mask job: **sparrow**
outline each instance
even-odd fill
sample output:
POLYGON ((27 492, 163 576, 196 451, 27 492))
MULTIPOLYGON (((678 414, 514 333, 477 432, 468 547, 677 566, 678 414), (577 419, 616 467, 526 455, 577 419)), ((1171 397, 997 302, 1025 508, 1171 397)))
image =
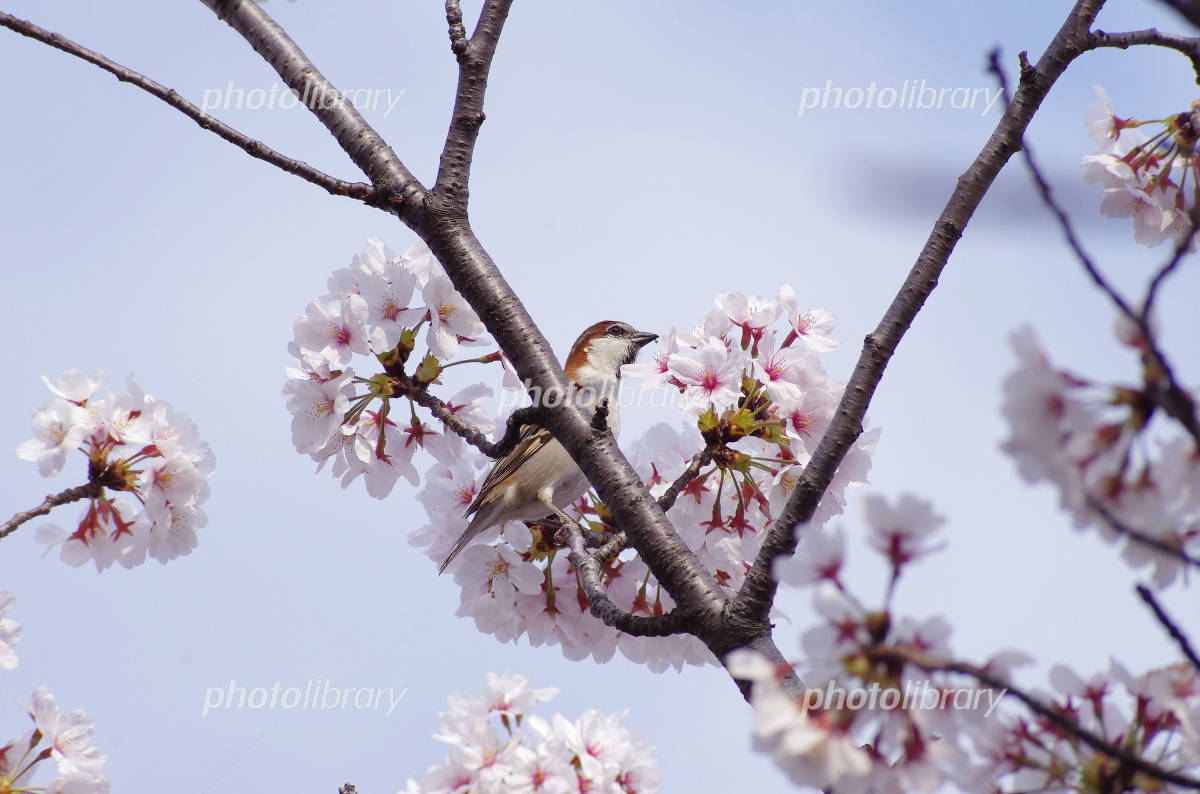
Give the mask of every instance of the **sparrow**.
MULTIPOLYGON (((548 430, 536 424, 523 425, 516 447, 509 454, 495 462, 465 514, 472 519, 439 568, 439 574, 479 533, 510 520, 536 521, 552 514, 569 521, 562 509, 579 499, 589 488, 588 480, 564 448, 548 430)), ((656 334, 639 331, 625 322, 602 321, 587 328, 574 343, 567 358, 564 370, 574 389, 573 397, 581 408, 593 410, 604 398, 609 398, 607 423, 615 437, 619 428, 617 390, 622 365, 633 363, 641 348, 658 338, 656 334)), ((548 395, 545 404, 554 405, 553 396, 548 395)))

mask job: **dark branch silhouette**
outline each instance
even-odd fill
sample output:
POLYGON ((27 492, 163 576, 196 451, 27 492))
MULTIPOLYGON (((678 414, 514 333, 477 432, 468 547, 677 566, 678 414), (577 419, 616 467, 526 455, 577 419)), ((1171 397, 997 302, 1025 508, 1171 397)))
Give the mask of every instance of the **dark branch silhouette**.
POLYGON ((82 485, 67 489, 57 494, 48 495, 42 503, 29 510, 16 513, 12 518, 0 525, 0 540, 10 534, 24 523, 34 518, 47 514, 55 507, 77 501, 94 498, 102 492, 103 486, 97 482, 90 482, 82 485))
POLYGON ((117 63, 56 33, 51 32, 6 13, 0 12, 0 25, 91 63, 116 76, 120 81, 129 83, 162 100, 193 120, 203 129, 210 131, 247 152, 250 156, 260 159, 322 188, 333 195, 346 196, 374 205, 378 204, 383 196, 372 186, 364 183, 350 182, 332 177, 302 161, 285 156, 259 141, 251 138, 214 118, 174 91, 135 71, 117 63))
POLYGON ((1166 613, 1150 590, 1146 586, 1138 584, 1135 589, 1139 596, 1151 609, 1159 622, 1179 646, 1182 652, 1195 670, 1200 674, 1200 657, 1193 648, 1189 639, 1177 625, 1166 613))
POLYGON ((1080 725, 1067 714, 1044 703, 1007 680, 977 666, 963 662, 940 658, 912 649, 890 646, 873 651, 872 655, 878 659, 910 663, 928 672, 952 672, 967 675, 995 689, 1006 690, 1005 695, 1014 697, 1036 714, 1060 728, 1068 734, 1077 738, 1097 752, 1119 760, 1133 768, 1157 779, 1190 789, 1200 789, 1200 781, 1162 768, 1153 762, 1127 751, 1080 725))

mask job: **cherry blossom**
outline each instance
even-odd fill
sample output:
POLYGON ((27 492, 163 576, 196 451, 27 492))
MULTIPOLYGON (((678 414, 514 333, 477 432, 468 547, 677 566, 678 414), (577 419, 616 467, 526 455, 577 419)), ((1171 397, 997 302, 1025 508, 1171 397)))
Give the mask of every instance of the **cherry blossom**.
POLYGON ((815 352, 827 352, 837 348, 840 344, 830 336, 836 324, 836 318, 832 312, 824 309, 813 309, 800 313, 797 294, 789 284, 780 288, 779 303, 789 322, 792 334, 805 343, 808 348, 815 352))
POLYGON ((1197 130, 1193 129, 1192 110, 1170 114, 1163 120, 1151 122, 1116 116, 1112 104, 1103 89, 1095 86, 1098 101, 1089 105, 1084 118, 1090 138, 1098 149, 1082 159, 1085 180, 1100 185, 1104 198, 1099 209, 1108 217, 1133 219, 1135 241, 1148 246, 1156 246, 1169 239, 1181 243, 1191 230, 1189 218, 1200 184, 1197 180, 1197 130), (1142 128, 1161 128, 1151 135, 1142 128))
POLYGON ((507 673, 498 676, 489 673, 487 691, 480 697, 456 693, 449 697, 449 710, 440 714, 440 727, 434 738, 450 746, 446 762, 430 767, 422 779, 408 779, 405 794, 446 794, 468 790, 482 794, 565 794, 570 791, 603 794, 653 794, 658 791, 657 766, 649 746, 624 727, 625 713, 607 714, 592 709, 573 721, 557 713, 548 719, 532 712, 537 704, 551 700, 557 692, 555 688, 535 689, 524 676, 507 673))
POLYGON ((45 380, 57 399, 33 415, 36 438, 19 445, 18 455, 26 460, 37 460, 41 474, 48 476, 61 472, 67 451, 78 450, 87 458, 88 481, 98 492, 88 498, 83 514, 74 532, 49 523, 38 528, 37 539, 51 548, 59 548, 62 560, 74 566, 91 561, 102 571, 116 561, 129 568, 144 561, 148 553, 162 563, 189 552, 197 545, 195 530, 204 526, 208 519, 201 506, 210 495, 208 481, 215 468, 215 457, 191 420, 168 403, 145 394, 131 377, 122 391, 99 393, 100 378, 91 379, 75 371, 66 374, 57 386, 45 380), (57 439, 52 449, 49 439, 57 439))
POLYGON ((737 400, 741 386, 741 377, 746 361, 740 351, 734 352, 727 349, 723 341, 710 337, 701 342, 695 351, 695 359, 682 353, 671 354, 668 359, 668 371, 685 387, 679 406, 685 413, 696 416, 711 408, 722 412, 737 400))
POLYGON ((15 601, 15 597, 9 592, 0 590, 0 668, 13 670, 18 664, 18 658, 13 647, 19 642, 20 623, 5 616, 15 601))
MULTIPOLYGON (((1009 436, 1001 447, 1012 456, 1022 477, 1031 482, 1049 481, 1057 488, 1061 503, 1078 529, 1095 529, 1108 543, 1123 541, 1122 557, 1134 567, 1152 566, 1152 581, 1161 588, 1179 579, 1183 560, 1130 534, 1194 556, 1200 549, 1200 456, 1182 428, 1153 416, 1151 399, 1139 389, 1123 385, 1105 387, 1053 367, 1031 330, 1025 329, 1013 335, 1013 345, 1021 365, 1005 380, 1003 410, 1009 425, 1009 436)), ((1144 385, 1145 392, 1158 388, 1152 380, 1144 385)))
POLYGON ((473 339, 484 335, 486 329, 466 300, 455 290, 448 277, 440 275, 431 278, 422 288, 422 297, 429 308, 430 325, 427 337, 427 343, 431 352, 440 359, 450 359, 457 354, 460 337, 473 339))
POLYGON ((879 495, 867 495, 863 501, 866 521, 870 530, 869 541, 872 546, 887 558, 897 576, 903 566, 936 550, 937 546, 930 542, 946 520, 935 514, 931 503, 909 494, 900 495, 894 507, 879 495))

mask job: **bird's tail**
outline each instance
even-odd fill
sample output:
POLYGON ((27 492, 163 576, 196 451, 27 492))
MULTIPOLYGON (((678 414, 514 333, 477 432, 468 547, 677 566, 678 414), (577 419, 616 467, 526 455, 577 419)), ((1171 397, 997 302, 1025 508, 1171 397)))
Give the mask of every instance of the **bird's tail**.
POLYGON ((439 567, 439 575, 444 572, 452 560, 479 534, 494 524, 490 516, 490 511, 481 511, 476 513, 468 526, 454 543, 445 559, 439 567))

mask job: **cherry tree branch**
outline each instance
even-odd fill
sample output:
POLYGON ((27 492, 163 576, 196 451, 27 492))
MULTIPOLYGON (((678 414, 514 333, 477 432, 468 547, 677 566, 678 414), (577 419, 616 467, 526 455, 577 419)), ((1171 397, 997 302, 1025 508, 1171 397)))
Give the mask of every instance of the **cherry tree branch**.
POLYGON ((1148 323, 1152 315, 1153 305, 1157 297, 1160 287, 1169 276, 1176 271, 1184 258, 1189 252, 1190 246, 1195 237, 1197 228, 1200 224, 1200 204, 1192 207, 1188 217, 1191 225, 1187 238, 1177 242, 1173 255, 1156 273, 1149 284, 1139 312, 1143 322, 1148 323))
POLYGON ((354 106, 316 67, 300 48, 260 6, 250 0, 200 0, 239 33, 297 95, 303 98, 308 108, 330 132, 355 164, 368 176, 376 189, 386 195, 391 208, 410 225, 421 215, 425 189, 378 133, 362 117, 354 106))
POLYGON ((1089 495, 1087 499, 1088 507, 1098 514, 1105 523, 1115 532, 1126 537, 1131 541, 1147 547, 1166 555, 1175 558, 1188 565, 1200 567, 1200 560, 1184 551, 1160 539, 1147 534, 1140 530, 1128 526, 1118 518, 1099 500, 1089 495))
MULTIPOLYGON (((1093 281, 1136 328, 1144 341, 1144 354, 1155 376, 1161 376, 1161 384, 1153 387, 1148 377, 1145 394, 1186 429, 1200 450, 1200 425, 1192 398, 1177 382, 1172 368, 1157 342, 1155 333, 1150 324, 1149 311, 1160 283, 1178 266, 1200 229, 1198 207, 1193 207, 1189 232, 1176 246, 1172 257, 1158 272, 1150 284, 1141 310, 1135 310, 1105 276, 1084 248, 1067 213, 1057 201, 1029 146, 1022 140, 1022 151, 1026 166, 1034 180, 1043 201, 1055 216, 1073 253, 1093 281)), ((1008 103, 1008 83, 1000 66, 998 50, 990 54, 990 69, 1000 84, 1006 107, 1008 103)), ((1021 57, 1022 75, 1031 68, 1022 52, 1021 57)))
POLYGON ((683 632, 692 633, 685 613, 677 608, 659 616, 637 616, 620 609, 609 599, 603 584, 601 563, 587 551, 583 532, 577 523, 565 520, 561 530, 569 550, 569 559, 579 573, 579 581, 588 599, 590 613, 608 625, 633 636, 667 636, 683 632))
POLYGON ((94 498, 100 494, 104 487, 100 483, 90 482, 82 485, 67 489, 57 494, 48 495, 41 504, 28 510, 16 513, 12 518, 0 525, 0 539, 6 537, 24 523, 34 518, 47 514, 55 507, 76 501, 94 498))
POLYGON ((664 511, 669 510, 674 504, 679 495, 697 476, 701 468, 711 462, 720 446, 719 444, 709 443, 702 450, 694 455, 684 470, 658 498, 658 503, 664 511))
MULTIPOLYGON (((709 443, 705 448, 695 454, 683 472, 677 477, 663 494, 658 497, 657 502, 664 512, 669 511, 684 488, 697 476, 699 469, 711 461, 719 445, 709 443)), ((601 544, 593 554, 596 560, 601 566, 605 565, 630 545, 625 531, 618 531, 601 544)))
POLYGON ((916 261, 876 329, 866 337, 862 351, 830 425, 800 477, 786 506, 769 531, 740 591, 728 606, 726 621, 755 623, 766 621, 778 587, 771 573, 774 559, 793 556, 797 546, 796 527, 810 520, 839 465, 862 432, 862 421, 891 356, 935 287, 961 235, 998 173, 1021 146, 1022 135, 1051 88, 1070 63, 1088 49, 1090 27, 1105 0, 1078 0, 1036 65, 1023 72, 1017 92, 982 150, 959 180, 916 261))
POLYGON ((474 151, 480 128, 485 118, 483 107, 490 69, 504 24, 513 0, 485 0, 478 21, 469 41, 465 36, 458 0, 447 0, 446 9, 452 47, 459 65, 459 77, 450 126, 440 160, 439 168, 431 198, 456 215, 466 218, 469 195, 468 182, 474 151))
POLYGON ((1089 39, 1090 49, 1109 48, 1127 49, 1133 46, 1157 46, 1175 50, 1185 55, 1191 61, 1196 77, 1196 81, 1200 85, 1200 38, 1180 36, 1176 34, 1164 33, 1152 28, 1146 30, 1116 33, 1108 33, 1098 30, 1091 33, 1089 39))
POLYGON ((0 11, 0 25, 93 64, 117 77, 119 81, 131 84, 162 100, 196 122, 201 128, 209 131, 240 148, 251 156, 266 162, 322 188, 333 195, 350 197, 374 205, 379 203, 381 195, 372 185, 338 179, 315 168, 305 162, 289 157, 221 122, 170 89, 140 73, 119 64, 69 39, 6 13, 0 11))
MULTIPOLYGON (((549 345, 470 227, 466 217, 468 173, 480 125, 487 77, 511 0, 486 0, 467 50, 460 59, 460 81, 437 182, 428 194, 397 156, 263 9, 249 0, 201 0, 243 36, 300 96, 336 96, 336 101, 316 103, 309 106, 376 187, 388 191, 394 212, 428 244, 455 286, 473 308, 526 382, 546 393, 569 394, 569 383, 549 345)), ((573 404, 544 409, 544 423, 577 462, 628 535, 641 556, 679 606, 698 617, 698 634, 711 648, 731 641, 720 620, 724 597, 717 582, 674 531, 609 434, 591 433, 589 419, 573 404)), ((770 631, 764 622, 758 633, 770 631)), ((734 648, 743 637, 733 638, 734 648)))
POLYGON ((1176 641, 1184 655, 1196 671, 1200 673, 1200 657, 1192 647, 1189 639, 1171 618, 1166 613, 1150 590, 1146 586, 1139 584, 1135 589, 1141 599, 1151 608, 1156 618, 1172 638, 1176 641))
POLYGON ((498 459, 510 453, 517 445, 523 427, 537 422, 542 410, 536 406, 528 406, 516 410, 508 418, 504 434, 495 442, 490 441, 484 433, 460 418, 439 398, 429 392, 425 388, 409 384, 402 387, 402 394, 426 408, 450 430, 491 458, 498 459))
MULTIPOLYGON (((467 181, 482 114, 487 77, 510 0, 487 0, 460 67, 459 89, 437 180, 425 200, 424 214, 412 225, 444 267, 454 285, 480 317, 525 382, 542 393, 569 393, 569 382, 546 340, 471 229, 467 216, 467 181)), ((719 657, 757 635, 770 635, 766 621, 734 633, 721 621, 725 598, 718 582, 679 537, 615 443, 610 433, 592 433, 590 419, 568 400, 558 406, 545 408, 540 422, 567 448, 652 572, 692 621, 694 631, 719 657)))
POLYGON ((928 672, 953 672, 969 676, 1019 701, 1032 711, 1081 741, 1097 752, 1116 759, 1154 778, 1190 789, 1200 789, 1199 780, 1164 769, 1156 764, 1107 741, 1102 737, 1083 727, 1063 712, 1042 702, 1007 680, 980 667, 967 663, 936 657, 915 649, 891 646, 874 650, 874 658, 912 664, 928 672))
POLYGON ((459 0, 446 0, 445 7, 452 52, 459 58, 463 55, 468 46, 467 35, 463 23, 463 19, 459 0))

